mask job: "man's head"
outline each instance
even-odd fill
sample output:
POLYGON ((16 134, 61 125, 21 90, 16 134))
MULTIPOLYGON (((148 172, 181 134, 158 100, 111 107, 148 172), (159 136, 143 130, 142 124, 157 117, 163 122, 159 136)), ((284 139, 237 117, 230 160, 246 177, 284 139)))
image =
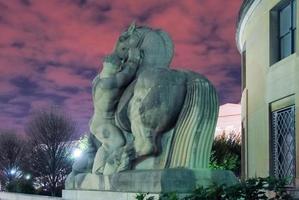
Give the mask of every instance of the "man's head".
POLYGON ((103 63, 103 67, 101 72, 100 75, 101 78, 110 77, 114 75, 118 72, 120 71, 121 67, 121 61, 118 57, 117 55, 113 54, 106 57, 105 58, 103 63))

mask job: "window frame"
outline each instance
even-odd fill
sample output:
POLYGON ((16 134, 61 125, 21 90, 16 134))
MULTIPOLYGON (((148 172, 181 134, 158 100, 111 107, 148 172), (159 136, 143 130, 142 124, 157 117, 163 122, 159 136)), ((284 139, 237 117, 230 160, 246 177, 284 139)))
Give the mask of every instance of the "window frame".
POLYGON ((297 21, 296 20, 297 13, 294 14, 294 9, 296 12, 296 0, 291 0, 289 1, 288 1, 277 9, 278 15, 277 21, 278 27, 278 35, 277 33, 278 40, 278 60, 276 61, 279 61, 285 58, 286 58, 296 52, 296 43, 295 39, 296 33, 296 24, 293 23, 297 21), (280 19, 282 10, 286 8, 287 6, 291 6, 290 7, 291 26, 288 32, 281 36, 280 33, 281 23, 280 19), (289 34, 291 34, 291 53, 285 56, 282 55, 282 39, 286 37, 289 34), (294 8, 295 5, 295 10, 294 8), (295 27, 293 26, 295 25, 295 27))
MULTIPOLYGON (((291 187, 295 185, 295 179, 297 174, 296 163, 297 158, 296 155, 296 108, 295 104, 293 104, 277 109, 271 109, 269 113, 270 125, 270 146, 269 144, 270 150, 270 172, 271 176, 273 176, 277 178, 290 178, 290 179, 287 185, 291 187), (292 164, 293 166, 292 177, 282 177, 280 173, 282 171, 279 166, 287 163, 285 163, 280 161, 278 156, 282 154, 279 150, 282 151, 281 146, 274 143, 279 142, 278 138, 274 139, 276 137, 284 138, 286 135, 276 132, 274 121, 273 122, 274 115, 285 111, 289 111, 292 112, 293 116, 293 132, 288 134, 287 136, 290 136, 292 140, 291 142, 294 142, 289 145, 289 146, 293 146, 293 148, 294 148, 292 152, 288 150, 287 153, 288 153, 292 154, 292 158, 293 160, 292 164), (281 134, 279 135, 276 134, 281 134)), ((288 172, 289 169, 290 171, 290 167, 285 169, 284 173, 288 172)), ((283 138, 284 142, 286 141, 283 138)))

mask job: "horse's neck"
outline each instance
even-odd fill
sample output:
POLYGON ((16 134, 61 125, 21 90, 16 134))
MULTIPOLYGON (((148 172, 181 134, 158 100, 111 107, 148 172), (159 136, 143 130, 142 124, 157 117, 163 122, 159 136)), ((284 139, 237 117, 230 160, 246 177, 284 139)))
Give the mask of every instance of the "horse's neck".
POLYGON ((169 69, 169 66, 161 65, 155 64, 157 65, 150 64, 147 64, 139 66, 138 70, 136 74, 136 78, 137 77, 142 73, 147 70, 150 70, 160 68, 169 69))

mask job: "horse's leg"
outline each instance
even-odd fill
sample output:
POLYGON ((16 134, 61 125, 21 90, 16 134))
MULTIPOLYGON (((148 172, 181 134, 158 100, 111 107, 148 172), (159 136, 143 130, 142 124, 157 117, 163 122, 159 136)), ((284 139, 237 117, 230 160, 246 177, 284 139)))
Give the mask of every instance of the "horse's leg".
POLYGON ((137 156, 140 156, 158 153, 161 149, 159 149, 160 145, 159 144, 158 138, 160 138, 161 134, 171 129, 174 125, 177 117, 180 111, 183 100, 176 97, 184 95, 184 88, 179 86, 169 86, 159 86, 148 89, 146 88, 136 88, 130 107, 130 114, 131 126, 132 132, 134 136, 134 145, 137 156))

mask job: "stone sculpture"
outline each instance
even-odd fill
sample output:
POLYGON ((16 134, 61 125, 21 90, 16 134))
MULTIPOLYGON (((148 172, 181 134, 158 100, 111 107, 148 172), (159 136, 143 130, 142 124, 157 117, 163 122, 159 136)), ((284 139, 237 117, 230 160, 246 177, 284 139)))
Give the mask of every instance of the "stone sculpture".
MULTIPOLYGON (((127 31, 121 34, 111 55, 107 56, 104 61, 102 71, 93 81, 93 93, 94 113, 90 123, 90 143, 85 155, 74 163, 72 172, 68 177, 66 183, 66 189, 94 189, 123 190, 131 190, 135 192, 142 192, 141 186, 132 186, 132 177, 136 176, 136 182, 141 182, 146 173, 159 177, 158 182, 163 183, 163 179, 172 178, 176 180, 182 174, 183 179, 194 179, 197 185, 197 178, 203 176, 192 172, 196 169, 201 170, 207 169, 218 113, 218 98, 214 87, 203 75, 189 71, 168 69, 174 53, 172 40, 166 32, 143 26, 132 24, 127 31)), ((181 184, 169 186, 169 190, 180 190, 176 187, 186 183, 181 182, 181 184)), ((161 192, 162 188, 158 189, 152 188, 152 192, 161 192)), ((221 176, 213 174, 214 178, 221 178, 221 176)), ((147 193, 151 189, 147 186, 147 193)), ((205 176, 208 171, 204 171, 205 176)), ((214 179, 210 177, 212 183, 214 179)))

